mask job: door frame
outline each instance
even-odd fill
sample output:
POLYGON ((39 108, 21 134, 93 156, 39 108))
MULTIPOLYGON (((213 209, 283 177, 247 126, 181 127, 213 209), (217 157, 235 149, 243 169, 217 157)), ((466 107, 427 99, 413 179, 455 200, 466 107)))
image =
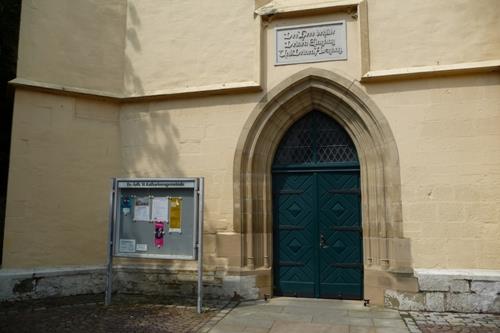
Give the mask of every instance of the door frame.
POLYGON ((383 304, 385 289, 402 290, 409 289, 404 283, 406 275, 413 275, 410 239, 404 238, 402 221, 400 164, 396 141, 389 124, 383 113, 371 99, 364 86, 352 78, 331 70, 315 68, 308 68, 291 75, 263 94, 244 124, 236 147, 233 166, 233 232, 229 235, 217 235, 217 240, 231 239, 240 244, 241 251, 230 264, 230 270, 242 274, 255 276, 256 282, 255 287, 259 289, 261 297, 271 294, 272 229, 271 188, 271 170, 272 160, 280 140, 291 124, 313 108, 329 115, 344 127, 354 141, 359 157, 362 201, 361 205, 364 236, 363 242, 364 258, 364 298, 369 298, 377 304, 383 304))

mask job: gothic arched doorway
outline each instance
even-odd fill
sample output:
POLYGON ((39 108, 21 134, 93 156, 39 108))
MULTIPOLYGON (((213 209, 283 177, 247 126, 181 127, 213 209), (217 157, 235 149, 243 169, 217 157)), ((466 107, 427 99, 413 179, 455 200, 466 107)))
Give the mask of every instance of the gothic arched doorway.
POLYGON ((274 261, 276 257, 273 251, 273 232, 274 228, 272 186, 273 160, 281 140, 295 122, 314 110, 319 111, 335 120, 348 134, 355 146, 359 163, 363 238, 363 299, 369 299, 374 304, 383 305, 386 290, 415 292, 416 284, 413 274, 410 240, 403 237, 399 156, 395 139, 384 115, 362 87, 354 80, 330 71, 316 68, 308 68, 292 75, 265 94, 249 116, 243 128, 236 148, 233 168, 234 218, 234 238, 241 243, 238 266, 231 267, 247 279, 255 279, 255 285, 262 297, 273 293, 274 261))
POLYGON ((274 295, 309 297, 363 299, 363 274, 360 184, 359 162, 355 146, 348 134, 334 119, 319 111, 311 111, 295 122, 288 130, 279 144, 272 164, 273 204, 273 231, 274 295))

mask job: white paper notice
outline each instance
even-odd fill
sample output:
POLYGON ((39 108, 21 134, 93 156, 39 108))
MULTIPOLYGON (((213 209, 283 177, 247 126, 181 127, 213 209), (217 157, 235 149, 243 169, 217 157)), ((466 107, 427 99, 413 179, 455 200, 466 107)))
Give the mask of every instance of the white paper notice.
POLYGON ((119 252, 133 253, 136 249, 136 243, 135 239, 120 239, 119 242, 119 252))
POLYGON ((122 208, 122 211, 124 216, 128 216, 130 212, 130 208, 122 208))
POLYGON ((136 221, 150 221, 150 213, 149 198, 147 197, 140 197, 142 198, 138 198, 135 200, 134 213, 134 218, 132 218, 136 221))
POLYGON ((136 250, 139 251, 147 251, 147 244, 136 244, 136 250))
POLYGON ((151 216, 153 221, 158 221, 167 222, 169 218, 169 205, 168 207, 169 202, 167 197, 155 197, 154 199, 153 197, 152 208, 152 216, 151 216))

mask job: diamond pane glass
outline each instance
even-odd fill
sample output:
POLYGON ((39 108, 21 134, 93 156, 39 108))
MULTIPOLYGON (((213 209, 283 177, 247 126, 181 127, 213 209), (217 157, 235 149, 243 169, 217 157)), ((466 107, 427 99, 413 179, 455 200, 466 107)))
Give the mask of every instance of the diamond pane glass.
POLYGON ((287 132, 281 141, 274 159, 274 164, 284 165, 291 164, 313 163, 313 153, 312 124, 313 119, 306 116, 296 122, 287 132))
POLYGON ((357 162, 358 159, 355 147, 351 139, 345 130, 333 119, 327 115, 320 112, 314 111, 301 118, 293 125, 289 129, 280 143, 274 159, 273 165, 308 164, 348 162, 357 162))
POLYGON ((322 113, 318 112, 316 114, 317 122, 316 120, 317 140, 317 162, 354 162, 358 161, 356 150, 351 139, 344 129, 332 118, 322 113))

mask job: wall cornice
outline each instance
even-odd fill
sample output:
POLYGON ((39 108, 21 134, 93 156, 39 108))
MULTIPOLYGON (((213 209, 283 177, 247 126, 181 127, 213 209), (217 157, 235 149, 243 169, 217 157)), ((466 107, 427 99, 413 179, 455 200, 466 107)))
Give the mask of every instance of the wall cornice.
POLYGON ((309 12, 327 11, 336 10, 340 10, 351 7, 355 7, 359 5, 363 0, 339 0, 335 1, 328 1, 312 3, 307 3, 291 5, 284 4, 277 1, 273 1, 255 10, 255 14, 262 16, 270 16, 279 15, 296 14, 300 13, 301 14, 309 12))
POLYGON ((92 97, 102 99, 111 100, 117 102, 124 102, 144 100, 196 97, 225 94, 245 93, 258 92, 262 90, 262 86, 259 83, 251 81, 247 82, 234 82, 217 84, 202 86, 173 89, 169 89, 153 91, 149 91, 141 94, 135 94, 118 93, 100 90, 96 90, 77 87, 37 81, 21 78, 17 78, 8 82, 15 87, 41 91, 51 92, 61 94, 92 97))
POLYGON ((452 75, 489 72, 500 70, 500 60, 491 60, 487 61, 473 62, 442 65, 425 66, 377 70, 369 71, 362 76, 361 81, 364 83, 369 82, 393 80, 411 79, 438 76, 452 75))

